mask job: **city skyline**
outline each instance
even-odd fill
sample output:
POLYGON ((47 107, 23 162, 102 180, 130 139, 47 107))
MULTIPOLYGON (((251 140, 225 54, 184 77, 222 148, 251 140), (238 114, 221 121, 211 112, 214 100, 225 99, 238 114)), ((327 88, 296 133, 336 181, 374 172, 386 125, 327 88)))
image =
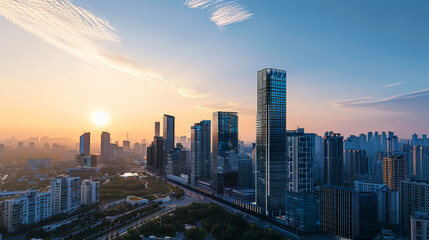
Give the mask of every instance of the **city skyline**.
POLYGON ((16 2, 16 7, 8 3, 0 4, 0 27, 6 34, 0 41, 2 70, 0 74, 0 106, 9 116, 0 120, 0 138, 42 136, 78 138, 83 130, 97 135, 103 131, 109 131, 114 139, 123 140, 128 131, 133 138, 151 139, 153 135, 153 123, 161 120, 163 114, 170 114, 176 117, 176 136, 190 136, 190 126, 203 119, 209 119, 214 111, 233 111, 239 114, 240 140, 255 141, 256 127, 256 71, 268 67, 288 70, 288 129, 302 127, 321 136, 326 131, 338 132, 345 136, 373 131, 393 131, 401 138, 409 138, 414 132, 426 133, 427 113, 423 110, 429 98, 427 66, 428 52, 426 45, 429 36, 423 31, 429 18, 425 13, 429 5, 421 0, 405 4, 398 1, 389 2, 390 11, 383 11, 385 3, 343 3, 335 2, 321 3, 313 1, 310 5, 288 1, 271 1, 277 8, 254 1, 236 1, 237 11, 223 22, 210 13, 221 9, 223 14, 234 10, 211 5, 204 8, 195 1, 172 1, 167 3, 156 1, 106 1, 103 5, 82 1, 65 1, 65 14, 60 16, 41 0, 26 3, 16 2), (38 14, 24 20, 15 14, 17 7, 22 7, 23 16, 29 15, 31 11, 23 11, 36 6, 41 14, 45 13, 59 25, 53 26, 41 21, 38 14), (91 114, 100 109, 110 116, 110 123, 102 128, 91 123, 91 114), (71 41, 55 42, 54 39, 64 40, 68 35, 62 31, 49 32, 50 27, 62 28, 65 23, 74 34, 71 41), (88 24, 88 16, 97 18, 84 32, 70 22, 75 18, 79 24, 88 24), (265 31, 274 32, 278 38, 263 38, 265 31), (76 9, 84 10, 86 15, 75 15, 76 9), (101 63, 98 55, 86 55, 103 52, 101 63), (75 43, 81 44, 88 49, 76 48, 75 43))

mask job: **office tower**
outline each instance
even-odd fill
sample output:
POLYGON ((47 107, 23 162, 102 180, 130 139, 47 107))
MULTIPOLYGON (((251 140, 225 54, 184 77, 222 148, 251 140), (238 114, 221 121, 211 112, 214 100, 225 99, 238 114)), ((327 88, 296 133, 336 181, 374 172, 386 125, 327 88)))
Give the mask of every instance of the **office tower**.
POLYGON ((406 159, 407 163, 407 174, 408 178, 409 178, 413 177, 414 173, 414 165, 413 150, 414 146, 409 144, 402 144, 400 150, 401 150, 401 154, 403 154, 406 159))
POLYGON ((212 174, 214 181, 214 189, 216 194, 223 194, 224 187, 236 187, 238 183, 238 116, 236 112, 213 112, 212 131, 212 162, 211 164, 212 174))
POLYGON ((419 143, 419 138, 417 134, 415 132, 412 136, 411 145, 418 145, 419 143))
POLYGON ((356 239, 359 235, 359 193, 350 188, 340 187, 342 186, 324 185, 320 189, 320 229, 325 232, 342 238, 351 239, 356 239))
POLYGON ((313 233, 318 231, 319 212, 320 202, 319 197, 316 193, 302 192, 293 192, 287 191, 286 194, 285 222, 286 226, 290 227, 290 229, 293 229, 296 234, 306 234, 313 233))
POLYGON ((413 148, 413 174, 416 179, 421 180, 429 181, 429 147, 425 146, 414 145, 413 148))
POLYGON ((360 239, 373 239, 378 232, 377 209, 377 194, 373 192, 359 192, 359 236, 360 239))
POLYGON ((374 132, 373 145, 374 152, 378 152, 381 151, 381 146, 380 148, 381 141, 381 137, 378 132, 374 132))
POLYGON ((387 149, 387 136, 385 132, 383 131, 381 136, 380 151, 385 152, 387 149))
POLYGON ((6 200, 0 201, 0 206, 2 206, 3 210, 1 214, 3 218, 2 219, 3 225, 8 232, 12 233, 17 232, 22 225, 29 225, 37 223, 41 221, 49 219, 51 216, 51 192, 38 192, 33 190, 21 194, 15 198, 7 198, 6 200))
POLYGON ((106 132, 102 132, 101 137, 101 160, 105 162, 110 160, 110 133, 106 132))
POLYGON ((167 154, 167 159, 165 169, 166 174, 172 175, 179 176, 182 174, 184 174, 188 175, 187 170, 187 162, 189 154, 188 150, 184 148, 182 144, 177 144, 175 148, 167 154))
POLYGON ((109 159, 112 160, 117 160, 120 155, 121 155, 120 153, 120 149, 122 149, 118 146, 118 142, 114 143, 116 144, 111 143, 109 147, 109 159))
POLYGON ((349 168, 348 172, 349 178, 349 182, 353 187, 353 181, 357 180, 356 179, 356 176, 361 175, 368 174, 368 159, 364 150, 346 150, 346 159, 348 159, 348 164, 349 168))
POLYGON ((154 141, 151 144, 147 149, 147 166, 153 171, 157 172, 162 173, 163 169, 164 157, 164 141, 163 137, 154 137, 154 141))
POLYGON ((303 128, 298 128, 297 130, 287 131, 287 151, 289 155, 288 179, 288 191, 299 192, 313 192, 313 164, 315 157, 315 139, 316 135, 311 133, 305 133, 303 128))
POLYGON ((256 129, 256 202, 258 206, 263 208, 266 215, 273 217, 283 214, 285 207, 285 194, 288 185, 287 180, 287 165, 286 132, 286 91, 287 71, 274 69, 269 68, 258 71, 257 76, 257 106, 256 129))
POLYGON ((123 151, 126 152, 130 152, 131 148, 131 146, 130 141, 126 140, 124 140, 123 143, 123 151))
POLYGON ((324 139, 324 172, 325 184, 331 185, 342 186, 344 185, 343 176, 343 137, 339 134, 331 132, 326 132, 324 139))
POLYGON ((155 132, 154 137, 158 137, 161 136, 160 133, 160 122, 155 122, 155 132))
POLYGON ((411 233, 411 240, 425 240, 429 239, 429 213, 416 211, 411 217, 411 230, 410 235, 411 233))
POLYGON ((141 147, 140 143, 134 143, 133 148, 133 152, 139 154, 141 154, 141 147))
POLYGON ((81 204, 84 205, 90 205, 99 203, 99 191, 100 183, 96 181, 89 180, 87 179, 88 180, 83 180, 81 186, 81 204))
POLYGON ((360 134, 359 137, 359 150, 364 150, 366 149, 367 139, 366 135, 364 134, 360 134))
POLYGON ((244 156, 239 158, 238 163, 238 187, 241 188, 254 188, 255 186, 254 169, 252 161, 248 156, 244 157, 244 156))
POLYGON ((164 144, 165 152, 166 154, 170 152, 174 148, 175 144, 175 119, 173 116, 167 115, 164 114, 163 119, 163 132, 164 144))
POLYGON ((424 181, 408 180, 403 180, 400 185, 400 222, 402 234, 410 236, 410 217, 414 215, 416 211, 425 212, 429 212, 429 182, 424 181))
POLYGON ((399 151, 399 141, 397 136, 395 136, 393 132, 389 132, 388 135, 389 136, 387 140, 387 153, 388 151, 391 155, 392 154, 399 151))
POLYGON ((141 145, 141 155, 143 159, 147 159, 147 147, 146 143, 142 144, 141 145))
POLYGON ((407 177, 407 164, 404 155, 399 154, 395 154, 385 158, 383 160, 383 171, 384 181, 390 189, 398 190, 399 189, 399 185, 401 181, 406 179, 407 177))
POLYGON ((359 141, 360 141, 359 137, 352 135, 353 136, 349 136, 344 142, 344 149, 349 150, 355 150, 359 149, 359 141))
POLYGON ((367 142, 372 142, 373 140, 373 133, 372 132, 368 132, 367 134, 368 138, 367 136, 367 142))
POLYGON ((355 191, 362 192, 372 192, 377 194, 377 215, 378 221, 382 223, 394 225, 399 224, 399 190, 392 190, 388 188, 386 184, 375 183, 362 181, 354 181, 354 187, 355 191))
MULTIPOLYGON (((203 180, 205 181, 210 179, 211 175, 211 120, 204 120, 191 127, 191 182, 193 185, 197 184, 198 180, 203 180)), ((185 139, 186 142, 186 136, 185 139)))
POLYGON ((81 203, 81 182, 80 177, 61 176, 51 180, 50 185, 51 197, 51 201, 52 215, 55 215, 63 213, 71 213, 75 211, 80 207, 81 203))
POLYGON ((82 155, 90 155, 90 133, 88 132, 80 136, 79 153, 82 155))
POLYGON ((49 159, 28 159, 27 162, 27 168, 32 171, 35 171, 39 169, 39 168, 43 168, 47 169, 50 168, 51 164, 51 160, 49 159))

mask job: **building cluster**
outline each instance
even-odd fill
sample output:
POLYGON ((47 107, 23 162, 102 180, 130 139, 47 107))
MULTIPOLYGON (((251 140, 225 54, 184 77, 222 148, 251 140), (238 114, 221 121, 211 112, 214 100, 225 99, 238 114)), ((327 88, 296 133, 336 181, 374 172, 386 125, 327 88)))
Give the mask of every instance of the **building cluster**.
POLYGON ((416 226, 421 227, 420 222, 426 221, 429 210, 429 192, 427 188, 429 177, 429 141, 425 135, 420 139, 415 133, 411 140, 401 140, 392 132, 373 132, 345 138, 340 133, 328 132, 322 137, 312 133, 308 133, 302 128, 287 131, 286 96, 287 71, 275 69, 263 69, 257 73, 257 95, 256 142, 248 145, 239 140, 238 112, 214 112, 211 120, 203 120, 190 127, 191 137, 186 146, 184 137, 181 143, 175 144, 175 117, 170 115, 164 115, 162 137, 160 130, 160 122, 155 122, 155 135, 153 141, 147 148, 147 169, 169 179, 231 203, 239 207, 271 218, 298 234, 310 234, 322 231, 334 237, 349 239, 371 239, 382 233, 381 238, 387 231, 382 228, 394 226, 395 231, 404 236, 415 236, 416 226))
POLYGON ((61 214, 70 214, 74 212, 84 205, 91 205, 99 202, 99 183, 91 180, 82 180, 78 177, 60 176, 51 180, 50 185, 46 190, 41 191, 33 190, 25 192, 11 194, 11 196, 4 198, 0 201, 0 226, 2 226, 10 233, 18 232, 21 227, 31 225, 49 219, 53 216, 61 214))

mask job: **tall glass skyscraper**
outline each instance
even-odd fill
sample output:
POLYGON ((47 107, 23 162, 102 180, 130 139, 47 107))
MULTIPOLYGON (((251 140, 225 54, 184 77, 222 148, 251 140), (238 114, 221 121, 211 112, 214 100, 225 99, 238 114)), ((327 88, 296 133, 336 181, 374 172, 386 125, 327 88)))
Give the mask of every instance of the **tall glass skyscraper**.
POLYGON ((173 150, 174 146, 175 136, 175 120, 174 116, 166 115, 164 115, 163 118, 163 135, 164 141, 165 155, 166 157, 166 154, 173 150))
POLYGON ((102 132, 101 137, 101 157, 102 161, 109 161, 110 159, 110 133, 106 132, 102 132))
POLYGON ((82 155, 90 155, 90 133, 88 132, 80 136, 80 142, 79 153, 82 155))
POLYGON ((284 214, 285 204, 285 197, 287 186, 287 146, 286 142, 287 138, 286 133, 286 84, 287 74, 285 70, 269 69, 258 70, 257 89, 257 108, 256 131, 256 202, 258 206, 264 208, 267 216, 276 216, 284 214))
POLYGON ((192 184, 197 184, 197 180, 208 180, 211 175, 211 158, 210 160, 211 152, 211 120, 205 120, 198 123, 191 127, 191 180, 192 184))
POLYGON ((343 165, 343 155, 344 157, 343 146, 344 138, 340 134, 331 132, 326 132, 324 139, 324 179, 325 177, 324 183, 329 185, 344 186, 343 171, 344 170, 343 165))
POLYGON ((212 171, 212 177, 214 180, 214 189, 217 194, 223 194, 223 187, 233 187, 237 186, 238 182, 238 116, 236 112, 215 112, 213 115, 212 140, 212 161, 211 165, 212 171))

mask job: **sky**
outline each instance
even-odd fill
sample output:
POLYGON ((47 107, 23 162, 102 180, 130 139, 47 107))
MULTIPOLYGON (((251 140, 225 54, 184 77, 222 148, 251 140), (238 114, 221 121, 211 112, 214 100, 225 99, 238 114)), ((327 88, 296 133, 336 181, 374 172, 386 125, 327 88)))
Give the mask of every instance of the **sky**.
POLYGON ((211 120, 213 111, 237 111, 239 115, 239 135, 242 140, 253 141, 255 137, 256 99, 256 72, 267 67, 288 70, 287 95, 287 128, 305 127, 306 131, 322 134, 326 131, 333 131, 348 135, 371 131, 394 131, 401 137, 410 137, 412 133, 429 133, 429 112, 426 107, 429 103, 429 1, 408 1, 386 0, 371 1, 317 0, 300 1, 280 0, 94 0, 0 0, 0 133, 0 138, 42 136, 78 138, 83 132, 89 131, 97 136, 102 130, 111 132, 113 140, 123 140, 128 132, 133 139, 153 138, 155 121, 162 121, 162 114, 174 115, 176 119, 176 136, 190 135, 190 126, 202 120, 211 120), (110 122, 101 128, 91 121, 91 114, 100 109, 110 115, 110 122))

